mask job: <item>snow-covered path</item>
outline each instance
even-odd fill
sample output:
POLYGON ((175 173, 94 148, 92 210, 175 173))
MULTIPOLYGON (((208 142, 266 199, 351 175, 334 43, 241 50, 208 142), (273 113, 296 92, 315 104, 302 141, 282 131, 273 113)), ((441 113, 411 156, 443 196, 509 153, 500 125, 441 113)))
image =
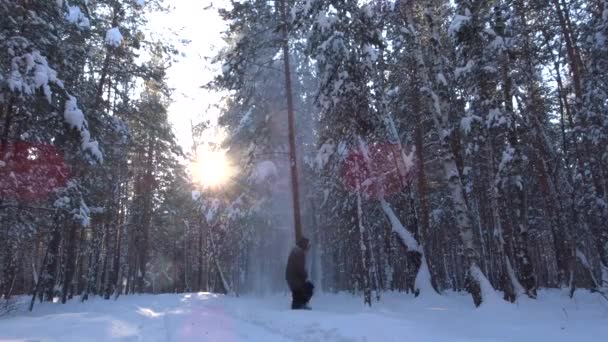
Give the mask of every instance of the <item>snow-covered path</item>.
POLYGON ((347 295, 324 295, 313 298, 313 311, 292 311, 288 309, 288 296, 248 297, 235 298, 204 293, 180 295, 148 295, 121 297, 117 302, 97 299, 84 303, 74 301, 67 304, 39 304, 33 313, 19 312, 0 320, 0 341, 79 341, 144 341, 148 342, 201 341, 483 341, 604 341, 608 335, 608 306, 595 295, 579 292, 572 301, 559 291, 543 291, 537 301, 523 300, 517 305, 500 304, 474 309, 468 297, 456 294, 439 297, 414 298, 403 294, 385 294, 381 302, 369 308, 363 305, 360 298, 347 295))

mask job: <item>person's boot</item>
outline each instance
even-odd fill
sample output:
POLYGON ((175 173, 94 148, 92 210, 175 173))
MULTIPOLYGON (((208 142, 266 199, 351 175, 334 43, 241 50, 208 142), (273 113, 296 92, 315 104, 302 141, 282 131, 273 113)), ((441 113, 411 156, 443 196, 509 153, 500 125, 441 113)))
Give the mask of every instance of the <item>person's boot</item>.
POLYGON ((311 310, 311 307, 307 304, 294 303, 292 302, 291 310, 311 310))

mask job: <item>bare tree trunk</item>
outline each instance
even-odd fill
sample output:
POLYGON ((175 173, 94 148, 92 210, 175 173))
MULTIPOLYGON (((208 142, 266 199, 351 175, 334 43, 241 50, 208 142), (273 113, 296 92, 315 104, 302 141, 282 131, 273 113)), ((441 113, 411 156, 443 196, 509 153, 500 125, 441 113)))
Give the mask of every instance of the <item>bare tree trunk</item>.
POLYGON ((113 249, 111 266, 107 284, 104 295, 104 299, 109 299, 112 294, 116 291, 118 280, 119 280, 118 275, 120 267, 120 254, 121 234, 121 230, 116 221, 115 223, 114 232, 115 239, 113 249))
POLYGON ((291 76, 290 63, 289 44, 288 21, 287 11, 285 1, 287 0, 279 0, 278 4, 281 17, 282 46, 284 65, 285 83, 285 87, 287 102, 289 148, 289 152, 291 179, 292 195, 295 234, 296 242, 302 237, 302 228, 299 197, 299 188, 295 135, 295 124, 291 76))
POLYGON ((142 294, 145 290, 145 280, 148 257, 149 232, 152 218, 152 198, 155 179, 153 173, 153 166, 156 150, 155 136, 153 134, 149 137, 147 153, 147 158, 145 166, 141 196, 143 201, 140 226, 140 231, 138 244, 137 267, 137 291, 142 294))
POLYGON ((54 296, 55 286, 57 279, 57 271, 59 259, 59 247, 61 240, 61 235, 58 221, 56 218, 51 234, 51 238, 49 242, 48 256, 44 275, 42 282, 42 293, 46 301, 52 301, 54 296))
POLYGON ((76 261, 76 246, 77 234, 79 226, 76 222, 71 222, 68 233, 66 249, 66 255, 64 276, 62 288, 62 303, 65 304, 68 298, 68 294, 70 285, 74 274, 76 261))
POLYGON ((102 226, 102 219, 94 214, 91 221, 91 229, 93 233, 92 239, 89 243, 88 248, 88 262, 85 288, 80 300, 85 302, 88 298, 90 293, 95 291, 95 287, 97 283, 99 263, 103 234, 101 224, 102 226))
POLYGON ((44 271, 44 267, 45 267, 47 263, 50 250, 49 246, 47 244, 46 253, 45 251, 44 257, 40 266, 40 270, 38 273, 38 278, 36 282, 35 280, 35 285, 32 293, 32 297, 30 302, 29 309, 30 313, 32 311, 34 306, 36 297, 37 297, 42 290, 41 288, 42 280, 39 275, 42 275, 44 271))
POLYGON ((198 291, 208 290, 205 288, 203 288, 203 232, 202 223, 201 225, 200 223, 198 233, 199 231, 198 238, 198 264, 197 281, 197 285, 198 291))

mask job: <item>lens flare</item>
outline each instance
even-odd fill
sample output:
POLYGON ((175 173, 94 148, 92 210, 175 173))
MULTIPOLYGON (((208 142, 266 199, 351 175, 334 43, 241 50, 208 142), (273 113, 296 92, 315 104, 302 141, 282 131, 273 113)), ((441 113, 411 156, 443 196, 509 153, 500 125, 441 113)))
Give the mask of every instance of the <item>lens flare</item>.
POLYGON ((229 179, 232 173, 232 168, 224 151, 216 151, 204 149, 199 149, 197 154, 198 154, 197 160, 193 164, 193 175, 196 182, 205 187, 218 187, 225 184, 229 179))

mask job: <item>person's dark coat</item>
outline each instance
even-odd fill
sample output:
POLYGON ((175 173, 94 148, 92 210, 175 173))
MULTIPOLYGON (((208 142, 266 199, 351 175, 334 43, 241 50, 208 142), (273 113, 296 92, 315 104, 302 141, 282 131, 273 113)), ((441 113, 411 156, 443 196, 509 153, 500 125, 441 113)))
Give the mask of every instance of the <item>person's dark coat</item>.
POLYGON ((309 247, 309 240, 303 237, 298 240, 296 245, 292 250, 289 256, 286 269, 286 279, 292 293, 292 309, 309 309, 311 308, 307 305, 313 294, 314 290, 314 286, 311 282, 307 280, 308 276, 305 266, 306 262, 305 260, 306 254, 309 247))
POLYGON ((299 246, 295 246, 292 250, 289 256, 286 269, 286 278, 288 285, 292 291, 296 291, 304 288, 308 277, 308 274, 305 267, 306 252, 303 248, 299 246))

